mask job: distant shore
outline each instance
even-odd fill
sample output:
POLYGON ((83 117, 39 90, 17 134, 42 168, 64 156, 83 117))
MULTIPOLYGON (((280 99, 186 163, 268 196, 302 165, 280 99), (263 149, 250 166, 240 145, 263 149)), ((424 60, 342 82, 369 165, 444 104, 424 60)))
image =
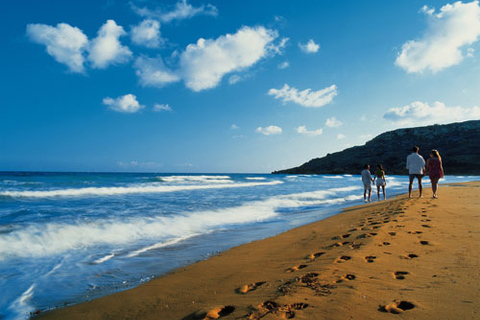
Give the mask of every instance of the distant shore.
POLYGON ((472 319, 480 317, 480 275, 477 270, 480 257, 480 181, 451 185, 441 185, 439 191, 439 199, 431 199, 431 189, 425 188, 424 198, 409 199, 405 196, 346 209, 342 213, 324 220, 294 229, 271 238, 239 246, 211 258, 180 269, 133 289, 117 293, 92 301, 38 315, 39 319, 269 319, 286 318, 311 319, 394 319, 393 314, 404 313, 404 319, 472 319))

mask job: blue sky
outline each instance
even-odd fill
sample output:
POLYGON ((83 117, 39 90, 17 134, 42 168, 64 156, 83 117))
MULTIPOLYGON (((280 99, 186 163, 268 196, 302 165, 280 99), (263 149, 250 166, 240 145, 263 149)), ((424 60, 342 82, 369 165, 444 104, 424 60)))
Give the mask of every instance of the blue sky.
POLYGON ((20 0, 4 3, 0 16, 1 63, 0 146, 0 170, 73 171, 214 172, 269 172, 299 165, 311 159, 364 143, 380 133, 398 128, 480 119, 480 62, 478 58, 480 31, 480 7, 478 2, 414 1, 303 1, 269 0, 259 1, 179 0, 159 1, 143 0, 31 1, 20 0))

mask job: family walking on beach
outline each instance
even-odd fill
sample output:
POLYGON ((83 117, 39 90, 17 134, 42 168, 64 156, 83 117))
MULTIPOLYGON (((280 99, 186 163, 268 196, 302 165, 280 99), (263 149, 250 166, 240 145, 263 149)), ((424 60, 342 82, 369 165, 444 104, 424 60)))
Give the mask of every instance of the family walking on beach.
MULTIPOLYGON (((430 154, 430 158, 425 162, 424 158, 419 153, 419 147, 415 145, 412 149, 412 153, 407 157, 406 164, 406 168, 409 173, 409 179, 408 194, 409 198, 412 198, 412 192, 413 182, 416 178, 418 181, 419 197, 422 197, 423 188, 422 185, 422 178, 428 173, 431 183, 433 198, 437 198, 438 181, 443 178, 444 174, 441 156, 437 150, 432 150, 430 154)), ((382 165, 378 165, 373 178, 370 172, 370 165, 366 164, 363 171, 361 172, 361 176, 364 187, 364 202, 371 202, 371 184, 375 183, 377 187, 377 195, 379 201, 380 199, 380 188, 382 189, 383 197, 386 201, 386 193, 385 189, 386 185, 385 172, 382 165)))

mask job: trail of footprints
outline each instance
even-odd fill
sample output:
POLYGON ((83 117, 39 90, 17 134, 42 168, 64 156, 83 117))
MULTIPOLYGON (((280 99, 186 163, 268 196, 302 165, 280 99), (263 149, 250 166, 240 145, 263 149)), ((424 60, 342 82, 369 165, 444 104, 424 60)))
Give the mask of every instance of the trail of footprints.
MULTIPOLYGON (((344 234, 336 236, 330 240, 338 241, 324 248, 328 250, 343 246, 349 245, 350 249, 355 250, 361 247, 364 243, 352 241, 341 241, 352 238, 359 240, 377 236, 379 233, 371 231, 381 228, 382 224, 386 224, 390 222, 398 223, 398 219, 393 219, 394 216, 405 217, 405 213, 406 207, 398 209, 387 210, 387 212, 375 211, 372 214, 378 217, 367 217, 362 224, 344 234), (355 235, 354 232, 369 231, 355 235)), ((315 295, 324 296, 331 294, 337 284, 357 280, 356 274, 348 273, 343 275, 332 282, 328 282, 322 281, 318 278, 319 274, 314 272, 310 272, 286 282, 282 285, 278 287, 278 291, 284 295, 289 293, 294 285, 298 284, 312 290, 315 295)), ((269 314, 273 314, 288 319, 294 318, 297 311, 307 308, 309 305, 305 303, 295 303, 282 305, 274 301, 268 300, 253 308, 254 311, 237 319, 250 319, 248 320, 260 319, 269 314)), ((416 307, 413 303, 406 301, 395 301, 379 307, 378 311, 387 313, 398 314, 416 307)), ((235 308, 232 306, 216 307, 203 317, 204 320, 217 319, 230 314, 234 312, 235 308)), ((263 281, 244 285, 235 291, 240 294, 248 294, 256 290, 267 282, 263 281)), ((392 272, 393 279, 401 281, 406 280, 410 273, 407 271, 400 270, 392 272)), ((427 210, 422 207, 421 216, 421 226, 424 228, 432 228, 428 223, 432 221, 427 216, 427 210)), ((327 253, 326 251, 320 251, 315 253, 309 254, 306 258, 309 263, 314 263, 316 259, 321 257, 327 253)), ((295 273, 310 266, 308 264, 300 264, 286 269, 285 273, 295 273)), ((346 263, 353 258, 348 255, 340 255, 332 263, 346 263)), ((401 259, 412 260, 420 257, 414 253, 408 253, 400 257, 401 259)), ((378 257, 372 255, 364 256, 365 263, 374 263, 378 257)), ((418 243, 423 246, 431 245, 429 241, 419 239, 418 243)), ((416 230, 406 232, 412 235, 420 235, 424 232, 416 230)), ((383 241, 378 246, 391 246, 391 241, 383 241)), ((396 232, 391 231, 386 234, 392 239, 396 236, 396 232)), ((397 228, 405 227, 402 225, 396 225, 397 228)))

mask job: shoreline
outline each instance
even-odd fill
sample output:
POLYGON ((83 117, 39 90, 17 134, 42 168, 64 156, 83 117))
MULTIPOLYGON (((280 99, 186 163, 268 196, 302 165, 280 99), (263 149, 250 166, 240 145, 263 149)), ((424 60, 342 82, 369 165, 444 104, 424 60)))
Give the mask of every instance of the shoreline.
POLYGON ((210 258, 173 271, 138 287, 72 306, 38 314, 35 319, 273 319, 280 317, 304 319, 384 319, 402 312, 405 317, 428 319, 469 319, 480 315, 478 296, 480 289, 480 276, 478 272, 480 233, 479 201, 480 181, 450 185, 440 185, 438 199, 431 199, 431 190, 424 187, 425 197, 410 199, 403 195, 384 201, 347 208, 337 215, 285 232, 273 237, 238 246, 210 258))

